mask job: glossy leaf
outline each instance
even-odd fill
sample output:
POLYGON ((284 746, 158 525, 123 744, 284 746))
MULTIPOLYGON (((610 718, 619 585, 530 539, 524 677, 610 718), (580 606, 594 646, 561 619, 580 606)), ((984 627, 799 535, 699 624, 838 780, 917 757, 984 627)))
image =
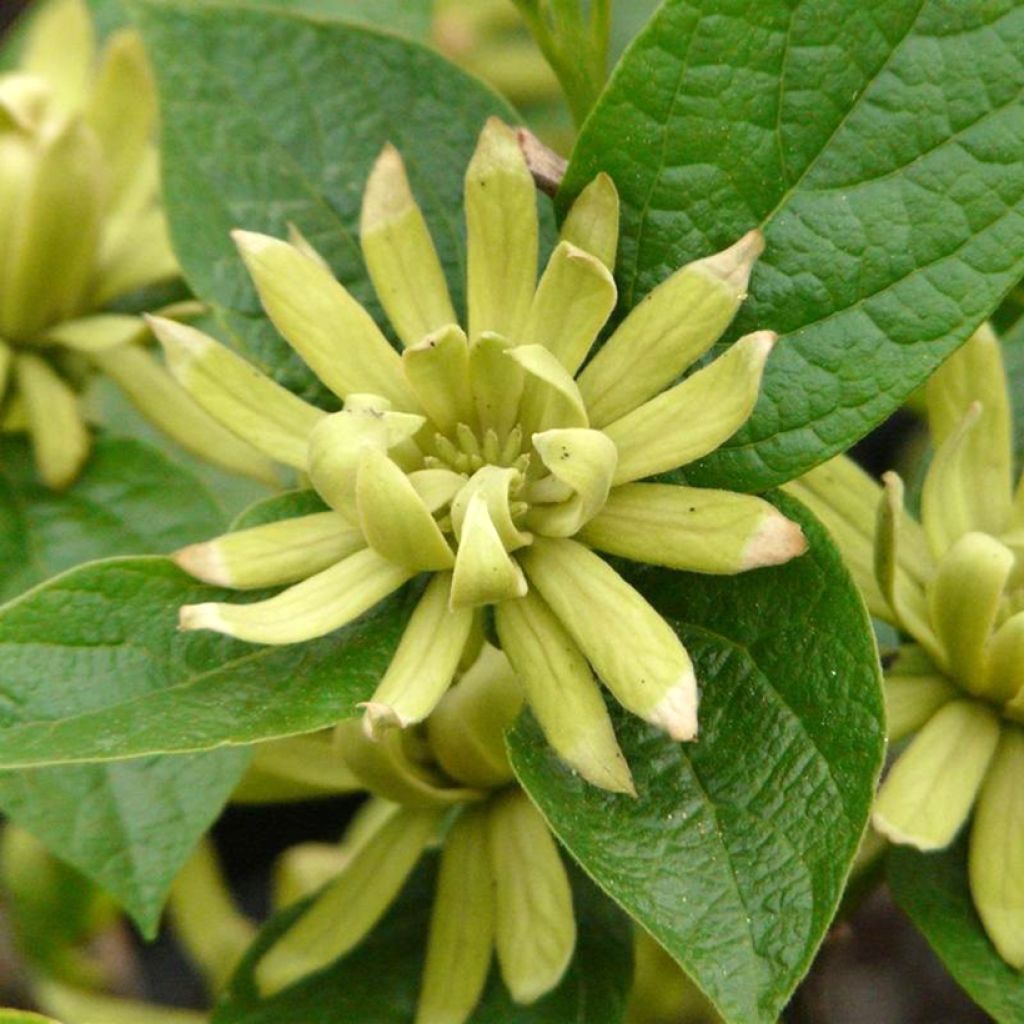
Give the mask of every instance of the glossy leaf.
POLYGON ((699 740, 680 745, 613 705, 616 730, 636 783, 638 799, 610 794, 585 783, 556 758, 529 717, 510 736, 514 771, 564 844, 597 883, 663 944, 731 1023, 772 1024, 809 964, 832 918, 867 818, 883 751, 882 703, 869 622, 852 582, 823 531, 791 500, 779 500, 784 512, 803 521, 812 550, 788 565, 732 577, 708 577, 661 570, 620 567, 662 614, 675 624, 693 658, 702 689, 699 740))
POLYGON ((974 909, 967 882, 966 841, 962 840, 950 849, 928 856, 908 847, 894 847, 888 856, 887 875, 894 897, 928 941, 959 985, 1000 1024, 1021 1024, 1024 1020, 1024 976, 1003 961, 987 937, 974 909))
POLYGON ((0 608, 0 767, 25 767, 198 751, 313 731, 355 713, 356 704, 369 698, 388 663, 415 595, 401 591, 349 626, 310 644, 280 647, 255 646, 206 632, 178 632, 177 609, 184 604, 239 596, 197 583, 163 558, 100 561, 67 573, 0 608))
POLYGON ((418 44, 363 28, 253 10, 219 7, 199 10, 181 0, 139 0, 140 22, 156 64, 164 116, 164 173, 166 201, 177 252, 190 285, 209 304, 242 351, 292 390, 330 405, 331 399, 266 321, 228 232, 238 227, 286 238, 291 222, 328 261, 344 285, 382 321, 358 246, 357 230, 363 186, 376 157, 388 141, 403 153, 413 188, 431 228, 457 302, 464 274, 461 210, 464 172, 483 122, 492 114, 514 121, 512 109, 478 81, 418 44))
POLYGON ((622 195, 623 218, 618 271, 622 304, 627 310, 679 265, 726 246, 755 225, 764 228, 767 244, 733 334, 769 327, 783 336, 767 368, 763 393, 752 419, 726 446, 686 472, 691 481, 757 490, 789 479, 852 443, 896 408, 991 311, 1024 270, 1024 7, 1012 0, 667 0, 625 57, 582 133, 565 179, 563 199, 575 194, 601 169, 613 175, 622 195))
MULTIPOLYGON (((256 960, 295 917, 302 905, 287 909, 271 920, 241 965, 214 1016, 212 1024, 406 1024, 412 1023, 419 988, 436 871, 436 856, 425 861, 381 924, 352 954, 270 999, 260 1000, 251 974, 256 960)), ((579 937, 576 952, 563 980, 554 991, 528 1007, 512 1004, 493 963, 487 988, 468 1024, 620 1024, 632 975, 632 931, 626 918, 578 872, 570 872, 579 937)))
POLYGON ((6 599, 59 572, 89 560, 127 554, 160 554, 216 534, 224 529, 224 519, 209 494, 189 472, 146 444, 128 439, 98 438, 91 460, 75 484, 66 492, 54 493, 37 479, 27 441, 8 437, 0 440, 0 600, 6 599))

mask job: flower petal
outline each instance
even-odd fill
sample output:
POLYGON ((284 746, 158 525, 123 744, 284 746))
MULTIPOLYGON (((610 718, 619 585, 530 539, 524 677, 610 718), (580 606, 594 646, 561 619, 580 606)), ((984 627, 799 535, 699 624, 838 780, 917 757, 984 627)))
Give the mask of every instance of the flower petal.
POLYGON ((310 433, 326 413, 301 400, 214 339, 186 325, 158 317, 148 317, 147 321, 164 349, 170 370, 182 386, 208 413, 258 450, 276 460, 299 469, 306 469, 310 433))
POLYGON ((527 434, 556 427, 587 427, 589 422, 584 402, 574 379, 553 353, 541 345, 524 345, 508 349, 506 355, 524 371, 524 388, 519 410, 519 421, 527 434))
POLYGON ((250 604, 210 603, 183 606, 180 610, 180 628, 185 630, 208 629, 254 643, 281 645, 315 639, 335 630, 357 618, 406 582, 414 574, 384 559, 367 548, 271 598, 250 604))
POLYGON ((451 608, 469 608, 523 596, 527 588, 526 581, 519 566, 509 555, 491 518, 485 496, 479 492, 473 494, 468 503, 462 525, 456 557, 451 596, 451 608))
POLYGON ((725 491, 660 484, 627 484, 613 489, 599 514, 584 527, 580 539, 600 550, 637 561, 683 570, 715 574, 732 574, 763 566, 783 563, 805 552, 808 544, 799 525, 786 518, 769 503, 753 496, 725 491))
POLYGON ((560 236, 562 241, 568 242, 593 255, 603 263, 610 271, 614 270, 618 245, 619 227, 619 197, 613 179, 602 171, 584 188, 570 208, 563 223, 560 236))
POLYGON ((606 706, 586 660, 575 643, 540 597, 531 591, 520 600, 503 602, 495 610, 496 625, 501 642, 526 690, 527 701, 548 741, 559 756, 589 782, 605 790, 636 795, 629 767, 618 744, 606 706))
POLYGON ((367 312, 325 268, 288 243, 265 235, 237 230, 232 234, 258 291, 263 307, 281 334, 327 387, 344 400, 352 392, 378 394, 388 399, 401 409, 415 411, 415 398, 403 375, 400 358, 367 312))
POLYGON ((503 443, 515 426, 518 418, 520 401, 523 390, 523 373, 515 362, 506 358, 512 345, 505 337, 491 333, 484 333, 474 341, 470 348, 470 375, 471 389, 480 425, 483 430, 492 429, 496 433, 499 443, 503 443))
POLYGON ((942 849, 951 842, 968 816, 999 739, 999 722, 994 713, 978 701, 963 700, 947 703, 928 722, 891 769, 877 796, 872 820, 875 828, 896 843, 911 845, 923 851, 942 849))
POLYGON ((893 675, 887 672, 884 682, 887 730, 887 737, 890 744, 894 744, 924 726, 940 708, 958 696, 959 692, 943 675, 893 675))
POLYGON ((123 314, 102 313, 56 323, 45 331, 44 340, 87 354, 101 352, 144 340, 148 335, 148 329, 142 317, 123 314))
POLYGON ((983 691, 997 702, 1013 701, 1024 689, 1024 612, 1018 612, 1002 623, 989 642, 987 665, 987 680, 983 691))
POLYGON ((90 87, 96 51, 95 35, 91 15, 85 0, 50 0, 33 19, 19 64, 22 70, 45 79, 53 90, 62 109, 67 112, 80 110, 83 106, 90 87))
POLYGON ((1020 785, 1024 774, 1024 730, 1010 727, 1004 729, 980 794, 971 832, 968 867, 972 898, 986 931, 1001 956, 1016 969, 1024 968, 1024 788, 1020 785))
POLYGON ((413 345, 440 328, 456 321, 443 270, 424 217, 412 194, 401 156, 393 146, 387 145, 378 158, 369 177, 363 199, 360 227, 360 239, 365 262, 379 300, 396 332, 405 345, 413 345))
POLYGON ((948 671, 959 684, 977 696, 993 696, 987 692, 986 649, 999 612, 1005 586, 1014 565, 1013 554, 996 539, 982 533, 967 533, 957 541, 942 560, 928 590, 928 603, 933 627, 944 652, 948 671))
POLYGON ((326 966, 354 948, 371 930, 397 895, 439 827, 443 811, 411 810, 392 805, 371 832, 355 845, 341 874, 317 896, 312 904, 257 963, 254 974, 258 988, 264 996, 271 996, 305 976, 326 966))
POLYGON ((211 584, 236 589, 254 589, 296 582, 322 571, 365 547, 366 543, 360 531, 336 512, 331 511, 287 519, 229 533, 207 542, 190 545, 174 553, 174 561, 193 576, 211 584))
POLYGON ((455 822, 446 836, 443 846, 415 1024, 464 1024, 478 1003, 488 976, 494 938, 496 907, 495 884, 490 862, 488 816, 484 809, 467 808, 455 822))
POLYGON ((15 355, 14 366, 16 385, 23 400, 35 459, 40 477, 49 488, 63 489, 73 482, 88 457, 91 447, 91 438, 82 416, 78 397, 68 385, 43 359, 31 354, 15 355))
POLYGON ((697 734, 697 687, 692 664, 676 633, 643 597, 598 556, 573 540, 538 538, 520 557, 529 579, 619 702, 628 710, 665 730, 674 740, 692 740, 697 734))
POLYGON ((451 504, 452 524, 456 537, 461 539, 468 507, 474 495, 480 494, 486 502, 489 517, 507 551, 515 550, 528 544, 532 539, 530 534, 519 530, 512 517, 510 507, 510 489, 522 476, 513 468, 485 465, 460 489, 451 504))
POLYGON ((617 462, 617 450, 613 442, 600 431, 578 428, 548 430, 532 436, 533 445, 544 464, 556 480, 568 487, 572 496, 567 500, 552 506, 534 505, 528 518, 529 525, 548 536, 573 536, 600 512, 608 497, 617 462))
POLYGON ((373 736, 388 726, 404 727, 423 721, 435 707, 451 684, 467 644, 473 623, 473 612, 468 609, 449 609, 451 575, 441 572, 432 578, 405 628, 399 645, 386 672, 371 699, 365 706, 364 728, 373 736))
POLYGON ((621 484, 683 466, 713 451, 736 432, 749 417, 758 398, 764 365, 776 341, 773 332, 763 331, 742 337, 724 354, 677 385, 603 428, 619 448, 619 463, 615 484, 621 484))
POLYGON ((538 285, 520 338, 513 339, 524 345, 539 344, 547 348, 558 360, 570 375, 574 375, 582 364, 615 307, 617 296, 616 286, 609 270, 598 258, 563 240, 554 250, 538 285))
POLYGON ((412 572, 444 570, 454 567, 454 555, 431 513, 407 477, 392 460, 379 450, 369 447, 361 453, 356 482, 356 502, 360 526, 368 544, 382 556, 412 572))
POLYGON ((989 324, 983 324, 929 379, 926 390, 929 426, 933 444, 938 447, 956 432, 972 404, 977 401, 981 406, 978 424, 963 440, 965 450, 962 458, 955 460, 953 470, 959 477, 959 488, 971 505, 970 528, 993 534, 1001 533, 1008 525, 1011 507, 1013 458, 1011 414, 1006 374, 999 342, 989 324))
POLYGON ((495 945, 503 979, 514 1001, 529 1005, 558 985, 571 959, 577 938, 570 886, 558 849, 545 822, 522 791, 512 788, 491 802, 488 826, 489 842, 496 897, 495 945))
POLYGON ((722 252, 684 266, 640 301, 580 375, 579 384, 594 426, 603 426, 631 412, 673 381, 713 345, 731 321, 746 295, 750 272, 764 245, 763 236, 756 229, 722 252))
POLYGON ((278 480, 273 463, 258 450, 211 415, 158 361, 150 352, 138 345, 133 344, 110 350, 93 352, 89 358, 116 384, 142 415, 185 449, 214 465, 277 486, 278 480))
POLYGON ((446 692, 426 722, 431 749, 438 762, 448 775, 466 785, 492 789, 508 784, 514 778, 505 747, 505 734, 513 725, 523 706, 523 688, 504 652, 485 642, 478 656, 457 682, 446 692))
POLYGON ((513 130, 493 116, 486 123, 466 173, 465 186, 465 205, 467 228, 467 300, 470 338, 473 343, 485 332, 495 332, 509 338, 519 337, 529 312, 537 277, 538 223, 534 183, 513 130))
POLYGON ((436 428, 443 433, 451 435, 458 423, 475 424, 476 416, 470 388, 469 361, 469 348, 465 334, 457 324, 450 323, 425 336, 416 344, 406 349, 402 357, 405 375, 419 402, 436 428))

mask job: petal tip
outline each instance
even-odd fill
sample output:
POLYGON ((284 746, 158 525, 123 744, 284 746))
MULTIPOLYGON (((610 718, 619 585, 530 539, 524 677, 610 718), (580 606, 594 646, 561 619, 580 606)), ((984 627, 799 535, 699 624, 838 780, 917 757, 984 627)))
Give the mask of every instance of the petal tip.
POLYGON ((800 525, 780 514, 774 513, 767 516, 757 528, 744 547, 741 557, 740 572, 756 568, 783 564, 807 552, 808 546, 806 537, 800 525))
POLYGON ((367 739, 375 742, 380 740, 387 731, 393 728, 405 729, 410 723, 405 719, 389 705, 380 702, 368 701, 356 705, 363 710, 362 727, 363 732, 367 739))
POLYGON ((181 631, 188 631, 204 629, 224 632, 224 623, 217 603, 208 602, 199 604, 182 606, 179 610, 179 619, 178 626, 181 631))
POLYGON ((753 229, 744 235, 730 247, 708 258, 704 263, 705 269, 711 272, 739 295, 745 295, 753 267, 765 248, 765 237, 759 229, 753 229))
POLYGON ((239 229, 235 229, 231 231, 232 239, 243 257, 250 256, 256 256, 279 241, 270 235, 239 229))
POLYGON ((674 741, 693 741, 698 735, 698 695, 696 679, 692 669, 686 669, 652 709, 647 716, 649 721, 663 729, 674 741))
POLYGON ((231 575, 227 565, 215 543, 207 542, 187 546, 173 553, 171 557, 172 561, 191 576, 204 582, 219 586, 232 586, 231 575))

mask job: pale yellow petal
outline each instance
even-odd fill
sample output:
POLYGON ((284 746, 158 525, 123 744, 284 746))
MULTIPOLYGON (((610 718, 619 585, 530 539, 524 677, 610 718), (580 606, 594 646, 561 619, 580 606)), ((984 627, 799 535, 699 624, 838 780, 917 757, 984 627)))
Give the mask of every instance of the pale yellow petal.
POLYGON ((456 558, 451 595, 451 608, 469 608, 522 596, 526 592, 527 584, 519 565, 509 556, 489 513, 486 499, 481 492, 474 493, 468 503, 463 521, 456 558))
POLYGON ((451 434, 458 423, 474 426, 476 417, 470 385, 468 341, 458 324, 450 323, 425 336, 406 350, 402 358, 405 375, 419 402, 436 428, 446 434, 451 434))
POLYGON ((37 75, 48 82, 64 111, 78 111, 85 105, 92 75, 96 49, 95 34, 89 9, 85 0, 49 0, 34 18, 19 64, 21 70, 37 75))
POLYGON ((613 180, 602 171, 583 190, 573 203, 563 223, 560 236, 562 240, 570 243, 595 256, 610 270, 614 270, 619 237, 619 196, 613 180))

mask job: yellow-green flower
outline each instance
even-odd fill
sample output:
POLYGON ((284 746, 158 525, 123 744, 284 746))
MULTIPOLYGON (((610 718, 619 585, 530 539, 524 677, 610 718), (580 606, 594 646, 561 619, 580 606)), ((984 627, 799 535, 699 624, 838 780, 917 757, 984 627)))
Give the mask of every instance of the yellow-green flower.
POLYGON ((969 857, 970 885, 976 907, 992 941, 1009 964, 1024 968, 1024 689, 1024 480, 1014 490, 1010 408, 1000 346, 990 328, 982 327, 929 381, 926 395, 929 424, 936 451, 924 483, 920 524, 903 509, 903 485, 896 474, 886 473, 882 489, 846 457, 834 459, 788 487, 830 527, 874 615, 896 626, 914 642, 904 645, 885 675, 890 741, 917 735, 895 762, 878 795, 873 818, 875 827, 892 841, 931 851, 949 845, 974 810, 969 857))
POLYGON ((367 738, 355 721, 340 724, 336 744, 350 771, 374 796, 360 811, 340 846, 307 843, 285 853, 277 872, 277 899, 282 905, 316 892, 314 901, 257 964, 255 975, 263 994, 272 994, 348 953, 371 931, 400 891, 428 846, 441 843, 441 858, 415 1024, 460 1024, 469 1017, 481 996, 494 954, 511 997, 518 1003, 530 1004, 559 984, 572 957, 576 936, 570 885, 557 845, 542 817, 514 781, 503 738, 522 707, 523 691, 506 657, 494 647, 484 643, 476 660, 442 699, 423 729, 390 732, 378 742, 367 738))
POLYGON ((373 169, 364 197, 360 240, 370 276, 404 350, 398 354, 371 318, 306 246, 240 231, 235 237, 271 320, 317 375, 344 401, 343 411, 330 414, 295 397, 209 337, 178 323, 153 322, 178 379, 206 408, 260 450, 306 474, 331 511, 235 533, 180 552, 178 562, 203 580, 240 589, 294 583, 272 599, 250 604, 206 603, 181 609, 182 628, 214 630, 254 642, 280 644, 308 640, 345 625, 420 572, 433 574, 367 711, 367 729, 422 722, 444 694, 485 607, 494 606, 497 635, 526 688, 528 701, 555 750, 587 779, 610 790, 632 790, 593 672, 631 712, 685 741, 697 732, 697 686, 690 659, 671 626, 596 551, 679 569, 728 574, 784 561, 805 550, 801 530, 759 497, 642 481, 700 458, 726 440, 749 416, 775 335, 753 333, 678 384, 677 379, 720 337, 742 300, 762 238, 754 231, 726 251, 683 267, 645 298, 583 366, 617 299, 610 267, 617 245, 618 199, 610 179, 602 175, 584 191, 566 218, 561 238, 537 283, 538 224, 534 186, 513 131, 494 119, 485 128, 466 176, 468 328, 460 326, 424 219, 412 196, 399 153, 387 147, 373 169))
POLYGON ((40 475, 53 488, 70 484, 87 458, 91 441, 78 394, 96 368, 107 374, 164 431, 190 448, 235 469, 268 478, 271 465, 204 413, 138 343, 149 335, 141 318, 103 310, 118 298, 178 274, 160 205, 157 153, 153 139, 158 106, 141 39, 133 31, 118 31, 98 54, 85 0, 53 0, 35 18, 18 71, 0 75, 0 429, 30 432, 40 475))

